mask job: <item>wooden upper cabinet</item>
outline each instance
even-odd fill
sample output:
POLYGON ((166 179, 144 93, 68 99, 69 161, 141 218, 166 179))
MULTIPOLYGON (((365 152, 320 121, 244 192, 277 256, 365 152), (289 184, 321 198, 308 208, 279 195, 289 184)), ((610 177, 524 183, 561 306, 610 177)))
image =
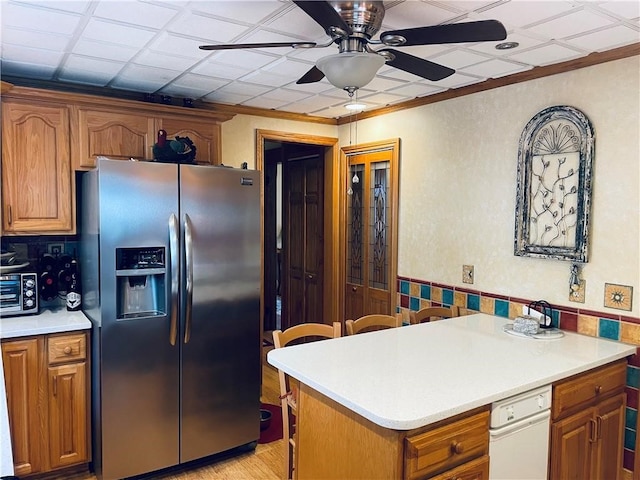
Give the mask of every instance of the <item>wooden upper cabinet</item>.
MULTIPOLYGON (((187 117, 175 116, 164 116, 156 120, 156 131, 163 128, 167 133, 167 138, 172 141, 176 136, 187 137, 192 140, 196 148, 196 162, 199 164, 207 164, 216 165, 220 164, 221 152, 221 127, 220 123, 201 120, 195 121, 187 117)), ((152 145, 156 140, 155 136, 152 145)))
POLYGON ((116 111, 107 111, 78 108, 78 121, 77 150, 74 154, 74 166, 79 169, 89 169, 95 167, 97 156, 104 156, 114 159, 128 160, 134 158, 139 160, 152 158, 152 147, 155 142, 154 127, 154 118, 143 114, 129 114, 116 111))
POLYGON ((23 234, 42 233, 73 233, 75 229, 71 175, 69 110, 67 106, 48 105, 4 99, 2 107, 2 198, 3 214, 2 223, 3 233, 23 234))

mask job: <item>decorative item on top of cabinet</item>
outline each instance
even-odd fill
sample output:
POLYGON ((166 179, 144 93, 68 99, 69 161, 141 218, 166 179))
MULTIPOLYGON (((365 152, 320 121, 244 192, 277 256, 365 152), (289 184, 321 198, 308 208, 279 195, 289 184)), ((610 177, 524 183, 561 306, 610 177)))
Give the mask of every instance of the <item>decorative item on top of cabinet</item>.
POLYGON ((73 186, 71 180, 69 111, 67 106, 6 98, 3 98, 2 113, 2 234, 30 234, 75 233, 73 186))
POLYGON ((196 121, 192 118, 177 115, 173 116, 164 115, 156 120, 156 130, 162 129, 166 131, 168 139, 173 139, 178 136, 183 137, 187 137, 194 143, 197 152, 195 160, 196 164, 204 164, 219 165, 221 157, 221 124, 218 122, 200 120, 196 121))

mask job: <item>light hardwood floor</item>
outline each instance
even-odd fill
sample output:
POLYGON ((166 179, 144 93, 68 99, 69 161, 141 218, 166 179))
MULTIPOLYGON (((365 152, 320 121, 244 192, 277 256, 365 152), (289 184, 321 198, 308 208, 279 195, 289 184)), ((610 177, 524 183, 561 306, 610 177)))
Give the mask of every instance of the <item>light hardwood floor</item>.
MULTIPOLYGON (((258 444, 255 451, 224 457, 220 457, 200 463, 192 465, 187 469, 173 469, 141 477, 138 479, 179 480, 278 480, 284 478, 284 466, 285 444, 283 439, 266 444, 258 444)), ((279 387, 277 370, 266 363, 266 353, 271 347, 264 347, 263 352, 263 378, 261 402, 279 405, 279 387)), ((55 476, 48 476, 46 480, 96 480, 96 476, 90 472, 85 471, 73 474, 67 473, 55 476)))

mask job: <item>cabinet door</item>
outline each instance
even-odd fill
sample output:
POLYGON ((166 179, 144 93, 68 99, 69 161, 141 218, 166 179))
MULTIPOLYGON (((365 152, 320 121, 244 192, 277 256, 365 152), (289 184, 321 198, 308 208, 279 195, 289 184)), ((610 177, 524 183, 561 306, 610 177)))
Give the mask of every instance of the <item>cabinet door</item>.
POLYGON ((552 424, 551 431, 551 458, 549 480, 570 479, 586 479, 591 478, 591 456, 592 446, 596 440, 596 423, 594 419, 594 409, 590 408, 584 411, 552 424))
POLYGON ((43 463, 43 452, 40 443, 41 439, 40 430, 41 413, 38 398, 41 373, 39 355, 41 345, 39 339, 28 339, 2 342, 2 350, 9 419, 15 474, 19 476, 41 472, 43 463))
POLYGON ((86 362, 76 363, 49 367, 48 387, 49 407, 49 446, 51 469, 62 467, 87 461, 87 399, 86 362))
POLYGON ((155 140, 154 133, 154 118, 140 114, 128 114, 115 111, 100 111, 81 109, 78 112, 78 150, 74 155, 78 157, 76 161, 76 167, 86 169, 95 167, 97 156, 104 156, 114 159, 128 160, 132 158, 139 159, 152 159, 151 149, 155 140))
POLYGON ((626 395, 622 393, 612 398, 604 401, 596 406, 597 439, 593 454, 593 462, 594 473, 592 478, 599 479, 616 480, 621 479, 624 442, 623 438, 624 430, 624 412, 626 395))
POLYGON ((3 231, 15 233, 72 233, 75 228, 73 218, 70 156, 69 112, 67 108, 62 106, 44 106, 6 100, 2 107, 2 171, 3 231))
POLYGON ((191 119, 183 117, 178 117, 164 116, 156 121, 156 134, 158 129, 164 129, 167 133, 168 140, 174 140, 176 136, 187 137, 193 142, 196 148, 196 163, 203 164, 219 165, 221 156, 221 127, 219 123, 203 121, 195 121, 191 119))

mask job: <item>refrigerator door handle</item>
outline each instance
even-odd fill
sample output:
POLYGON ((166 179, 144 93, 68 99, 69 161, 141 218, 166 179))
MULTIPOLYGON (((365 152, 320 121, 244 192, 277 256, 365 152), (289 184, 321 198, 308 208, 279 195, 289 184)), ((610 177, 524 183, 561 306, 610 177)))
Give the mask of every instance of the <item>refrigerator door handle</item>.
POLYGON ((171 265, 171 294, 170 317, 170 329, 169 342, 173 347, 176 343, 177 338, 178 316, 179 267, 178 262, 178 220, 173 212, 169 219, 169 254, 171 265))
POLYGON ((192 312, 193 290, 193 256, 192 233, 192 226, 190 218, 186 213, 184 219, 185 252, 185 267, 186 275, 185 290, 186 296, 185 319, 185 325, 184 344, 188 343, 191 335, 192 312))

